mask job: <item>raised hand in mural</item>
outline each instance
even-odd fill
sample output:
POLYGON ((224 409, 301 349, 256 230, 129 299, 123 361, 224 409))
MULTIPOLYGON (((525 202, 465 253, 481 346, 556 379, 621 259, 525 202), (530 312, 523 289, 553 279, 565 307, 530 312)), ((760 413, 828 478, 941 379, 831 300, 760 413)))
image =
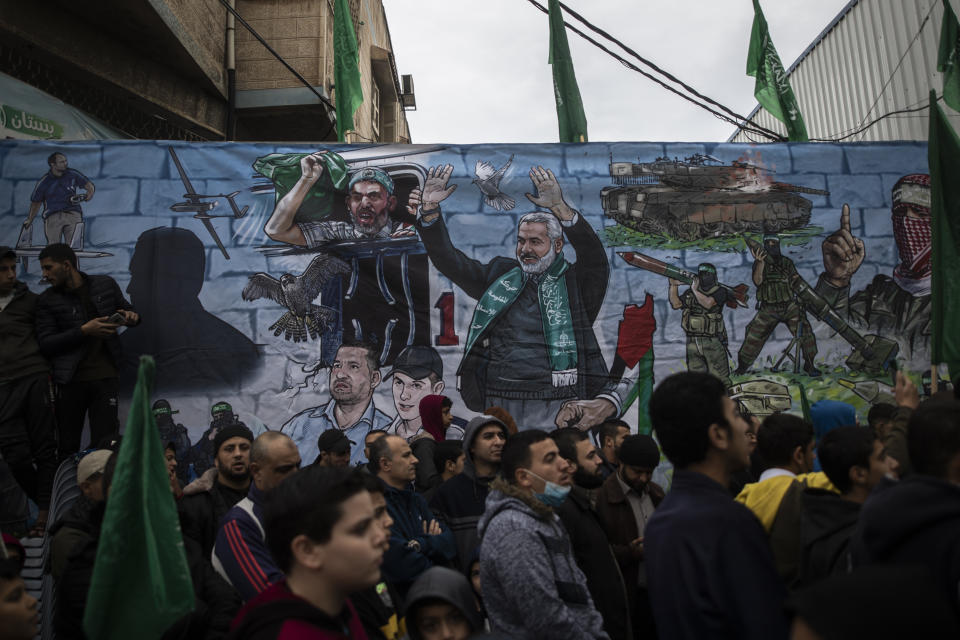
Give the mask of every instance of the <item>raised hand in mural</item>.
POLYGON ((558 428, 575 427, 585 431, 601 424, 607 419, 616 415, 616 407, 611 401, 603 398, 597 398, 589 400, 573 400, 563 403, 555 419, 555 424, 558 428))
POLYGON ((844 204, 842 208, 840 228, 824 240, 821 247, 823 256, 824 278, 832 285, 836 287, 843 287, 848 285, 853 274, 859 269, 865 258, 865 248, 862 240, 853 236, 851 230, 849 205, 844 204))
POLYGON ((424 213, 430 212, 438 208, 439 204, 456 190, 458 185, 446 186, 453 171, 453 166, 448 164, 441 166, 433 167, 429 169, 427 178, 422 189, 415 189, 410 196, 410 204, 416 199, 417 203, 422 209, 424 213))
POLYGON ((527 198, 536 205, 548 209, 562 221, 571 221, 576 214, 576 210, 569 206, 563 198, 562 190, 552 170, 540 166, 531 168, 529 174, 534 188, 537 192, 536 196, 530 193, 525 194, 527 198))
POLYGON ((324 163, 323 156, 327 151, 320 151, 303 157, 300 162, 302 178, 312 184, 316 182, 322 175, 324 168, 324 163))

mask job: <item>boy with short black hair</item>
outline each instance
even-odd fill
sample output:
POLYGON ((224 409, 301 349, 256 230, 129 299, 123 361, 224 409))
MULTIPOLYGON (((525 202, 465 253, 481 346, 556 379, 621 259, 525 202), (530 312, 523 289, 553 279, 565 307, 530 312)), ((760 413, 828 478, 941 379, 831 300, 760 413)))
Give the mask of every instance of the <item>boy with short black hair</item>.
POLYGON ((360 621, 348 599, 349 594, 375 584, 379 579, 386 538, 383 526, 376 516, 371 498, 358 471, 312 466, 283 481, 274 491, 264 510, 264 526, 271 553, 286 577, 257 596, 243 608, 234 623, 231 638, 256 640, 265 639, 289 640, 304 638, 367 638, 360 621))
POLYGON ((457 440, 438 442, 434 454, 434 463, 444 482, 463 471, 465 455, 461 441, 457 440))
POLYGON ((798 579, 794 586, 801 587, 810 585, 831 575, 848 572, 850 567, 848 551, 849 542, 858 522, 861 507, 870 493, 890 471, 893 459, 888 457, 882 443, 870 428, 851 425, 838 427, 826 434, 818 445, 817 454, 826 475, 840 493, 819 489, 807 488, 802 495, 802 511, 799 532, 801 542, 798 579))

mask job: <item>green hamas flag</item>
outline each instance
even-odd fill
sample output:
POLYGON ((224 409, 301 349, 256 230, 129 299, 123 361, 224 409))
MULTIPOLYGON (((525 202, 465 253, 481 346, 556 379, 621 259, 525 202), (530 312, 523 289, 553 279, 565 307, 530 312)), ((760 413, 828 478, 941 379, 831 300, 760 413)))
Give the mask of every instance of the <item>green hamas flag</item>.
POLYGON ((558 118, 560 142, 587 142, 587 124, 566 35, 563 17, 558 0, 549 0, 550 50, 548 61, 552 68, 556 106, 558 118))
POLYGON ((354 114, 363 101, 360 70, 358 65, 359 57, 358 45, 349 7, 348 0, 336 0, 334 19, 334 74, 338 141, 344 142, 346 131, 354 129, 354 114))
POLYGON ((931 221, 932 243, 931 309, 932 323, 931 360, 933 364, 947 363, 952 380, 960 374, 960 182, 955 178, 960 172, 960 141, 937 102, 935 90, 930 92, 930 118, 928 142, 928 160, 931 182, 931 221))
POLYGON ((784 69, 770 37, 768 27, 759 4, 759 0, 753 0, 755 11, 747 62, 746 74, 756 78, 754 93, 757 100, 769 113, 786 125, 789 140, 793 142, 805 142, 809 139, 799 107, 794 94, 790 86, 784 69))
POLYGON ((943 0, 944 11, 941 30, 937 66, 938 71, 943 72, 943 98, 948 105, 955 110, 960 111, 960 24, 948 1, 943 0))
POLYGON ((90 640, 120 640, 134 636, 141 640, 157 640, 171 624, 194 608, 194 593, 161 444, 150 403, 155 367, 152 357, 142 356, 132 402, 109 493, 83 620, 84 631, 90 640))

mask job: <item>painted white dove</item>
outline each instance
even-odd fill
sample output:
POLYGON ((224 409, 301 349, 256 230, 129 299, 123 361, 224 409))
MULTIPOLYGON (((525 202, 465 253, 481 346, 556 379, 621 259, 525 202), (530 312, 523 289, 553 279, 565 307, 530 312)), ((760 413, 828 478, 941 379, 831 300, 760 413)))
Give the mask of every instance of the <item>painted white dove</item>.
POLYGON ((512 162, 514 156, 511 155, 506 164, 498 170, 490 163, 482 160, 477 162, 475 170, 476 179, 472 180, 483 194, 485 203, 497 210, 511 210, 515 205, 515 200, 499 190, 499 184, 512 162))

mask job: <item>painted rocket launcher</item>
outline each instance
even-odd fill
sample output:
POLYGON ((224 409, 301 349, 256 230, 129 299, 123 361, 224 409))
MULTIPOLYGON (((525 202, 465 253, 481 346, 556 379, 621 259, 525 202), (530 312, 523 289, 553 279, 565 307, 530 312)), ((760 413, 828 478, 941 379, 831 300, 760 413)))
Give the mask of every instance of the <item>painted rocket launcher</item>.
MULTIPOLYGON (((895 341, 873 334, 863 336, 851 326, 805 281, 797 274, 790 280, 790 286, 796 294, 801 306, 820 320, 835 330, 854 350, 846 363, 851 370, 862 371, 868 374, 878 374, 886 372, 898 354, 899 346, 895 341)), ((763 248, 760 243, 744 235, 744 240, 752 251, 763 248)), ((768 254, 764 260, 767 268, 780 270, 768 254)))
MULTIPOLYGON (((688 285, 692 283, 696 273, 663 262, 644 254, 635 252, 617 252, 620 257, 630 265, 670 278, 676 279, 688 285)), ((741 283, 734 288, 719 282, 719 287, 727 291, 726 306, 731 308, 746 307, 748 302, 748 285, 741 283)))

